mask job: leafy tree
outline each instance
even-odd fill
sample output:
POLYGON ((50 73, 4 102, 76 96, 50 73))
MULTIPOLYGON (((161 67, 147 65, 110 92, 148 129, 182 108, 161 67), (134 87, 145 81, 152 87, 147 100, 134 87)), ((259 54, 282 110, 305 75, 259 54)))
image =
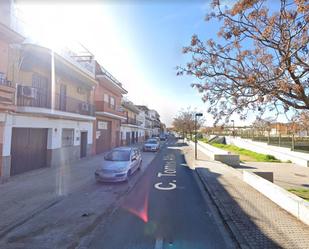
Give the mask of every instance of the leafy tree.
POLYGON ((219 0, 212 0, 213 11, 206 16, 206 21, 214 19, 219 21, 221 27, 218 33, 218 40, 211 39, 204 41, 196 35, 192 36, 191 44, 183 48, 183 52, 192 56, 190 62, 185 66, 177 67, 178 75, 188 74, 193 76, 198 80, 192 86, 197 88, 199 92, 203 93, 203 101, 210 104, 208 112, 212 114, 217 122, 225 116, 226 122, 233 113, 238 113, 241 119, 246 119, 249 110, 256 111, 261 116, 267 110, 281 112, 286 112, 290 109, 295 110, 309 110, 309 72, 308 47, 309 5, 308 0, 282 0, 278 1, 254 0, 239 0, 230 8, 222 6, 219 0), (277 5, 277 11, 272 9, 277 5))

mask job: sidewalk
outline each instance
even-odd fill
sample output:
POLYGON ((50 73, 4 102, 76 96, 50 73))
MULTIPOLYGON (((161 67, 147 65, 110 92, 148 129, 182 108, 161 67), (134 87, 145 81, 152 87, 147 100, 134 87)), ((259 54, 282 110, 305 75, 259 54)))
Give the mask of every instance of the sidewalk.
POLYGON ((239 167, 235 167, 236 169, 241 170, 245 170, 253 172, 259 171, 268 172, 274 172, 274 183, 279 186, 286 189, 297 188, 304 188, 309 189, 309 167, 300 167, 292 163, 281 163, 259 162, 246 162, 241 164, 239 167))
MULTIPOLYGON (((94 174, 95 170, 101 163, 105 154, 97 155, 82 159, 74 163, 64 164, 57 167, 52 167, 35 170, 22 174, 10 177, 7 182, 0 184, 0 238, 6 233, 24 223, 34 216, 47 209, 52 207, 70 195, 77 192, 82 189, 90 187, 95 184, 94 174)), ((145 162, 149 162, 148 156, 145 157, 145 162)))
POLYGON ((210 159, 199 151, 198 156, 199 160, 195 161, 193 147, 185 147, 184 151, 187 162, 191 168, 196 170, 207 191, 217 206, 225 222, 242 248, 309 248, 309 227, 298 220, 260 193, 242 181, 240 172, 228 166, 218 162, 209 160, 210 159))
POLYGON ((89 158, 83 159, 74 163, 60 166, 36 170, 12 177, 5 184, 0 184, 0 222, 0 237, 10 227, 14 227, 30 218, 42 210, 54 205, 75 190, 86 184, 94 179, 94 171, 102 160, 104 155, 98 155, 89 158))
POLYGON ((132 178, 128 182, 120 183, 97 183, 94 178, 94 170, 100 163, 104 155, 99 155, 85 159, 70 165, 63 166, 64 169, 49 168, 42 170, 33 171, 16 177, 12 177, 9 182, 0 186, 0 193, 1 197, 0 208, 0 248, 14 249, 21 248, 75 248, 83 237, 90 232, 110 214, 112 213, 119 204, 124 196, 132 189, 142 176, 156 155, 156 153, 143 153, 143 161, 141 170, 137 171, 132 178))

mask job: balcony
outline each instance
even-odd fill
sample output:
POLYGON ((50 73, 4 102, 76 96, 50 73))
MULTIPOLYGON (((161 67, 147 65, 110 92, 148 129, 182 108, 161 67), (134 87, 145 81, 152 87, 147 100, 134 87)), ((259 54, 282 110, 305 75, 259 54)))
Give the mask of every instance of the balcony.
POLYGON ((128 118, 121 123, 123 124, 127 124, 132 125, 139 126, 143 123, 142 122, 135 120, 137 119, 130 118, 128 118))
POLYGON ((0 79, 0 109, 3 110, 9 110, 13 111, 16 109, 15 106, 14 100, 15 92, 15 87, 12 86, 11 81, 8 81, 6 78, 2 77, 0 79))
POLYGON ((126 113, 118 108, 118 107, 113 108, 110 104, 104 101, 95 101, 96 112, 102 112, 106 113, 123 117, 126 117, 126 113))
POLYGON ((69 112, 83 115, 94 116, 95 110, 95 106, 87 102, 83 101, 70 97, 66 96, 64 97, 59 94, 55 94, 55 109, 61 111, 69 112))
MULTIPOLYGON (((44 89, 36 88, 35 87, 19 86, 17 93, 17 106, 26 107, 33 107, 51 109, 51 97, 49 92, 44 89)), ((55 110, 63 112, 75 113, 81 115, 94 116, 94 106, 84 101, 80 100, 56 93, 54 96, 55 100, 55 110)))

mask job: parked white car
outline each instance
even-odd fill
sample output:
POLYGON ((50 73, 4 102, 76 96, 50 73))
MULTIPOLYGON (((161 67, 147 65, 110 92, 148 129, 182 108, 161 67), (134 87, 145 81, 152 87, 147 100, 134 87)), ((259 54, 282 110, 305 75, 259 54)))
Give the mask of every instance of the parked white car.
POLYGON ((159 150, 160 146, 160 141, 159 143, 158 139, 154 138, 150 139, 149 139, 144 143, 143 147, 143 151, 153 151, 155 152, 159 150))
POLYGON ((138 148, 124 147, 119 147, 121 148, 116 148, 112 150, 105 155, 104 160, 99 168, 95 172, 95 178, 97 181, 112 182, 124 181, 128 180, 131 175, 137 170, 141 168, 142 162, 142 158, 140 150, 138 148))

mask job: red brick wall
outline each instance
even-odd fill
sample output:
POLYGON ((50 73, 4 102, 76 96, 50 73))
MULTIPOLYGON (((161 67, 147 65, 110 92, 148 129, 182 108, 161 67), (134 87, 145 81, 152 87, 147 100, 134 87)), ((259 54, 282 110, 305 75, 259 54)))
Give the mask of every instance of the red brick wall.
MULTIPOLYGON (((96 152, 96 138, 97 124, 97 120, 108 121, 112 122, 111 123, 111 148, 113 148, 117 146, 117 136, 117 132, 119 132, 119 137, 118 139, 120 139, 120 122, 118 119, 114 119, 106 117, 98 117, 97 115, 97 119, 94 123, 93 130, 94 137, 93 138, 94 143, 93 150, 94 155, 96 152)), ((120 140, 118 143, 119 144, 120 144, 120 140)))

